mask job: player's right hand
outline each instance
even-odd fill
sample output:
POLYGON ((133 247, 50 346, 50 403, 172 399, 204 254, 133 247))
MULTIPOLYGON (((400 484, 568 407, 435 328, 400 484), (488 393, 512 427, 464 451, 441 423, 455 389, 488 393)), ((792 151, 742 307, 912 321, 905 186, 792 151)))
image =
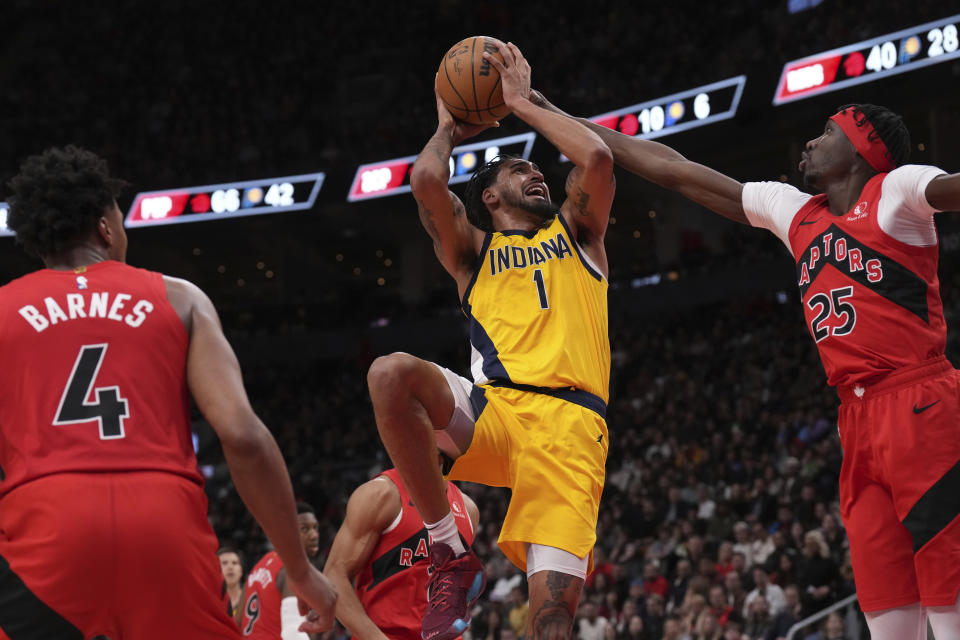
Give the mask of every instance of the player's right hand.
POLYGON ((437 105, 438 117, 438 128, 449 130, 455 145, 468 138, 472 137, 489 128, 494 127, 500 127, 499 122, 495 122, 490 124, 471 124, 455 119, 444 104, 440 96, 435 77, 435 96, 437 105))
POLYGON ((287 580, 290 587, 297 595, 301 614, 306 615, 306 619, 301 625, 299 630, 307 633, 319 633, 332 629, 335 622, 335 611, 337 596, 336 589, 332 582, 315 567, 309 566, 306 574, 300 578, 295 580, 288 572, 287 580))

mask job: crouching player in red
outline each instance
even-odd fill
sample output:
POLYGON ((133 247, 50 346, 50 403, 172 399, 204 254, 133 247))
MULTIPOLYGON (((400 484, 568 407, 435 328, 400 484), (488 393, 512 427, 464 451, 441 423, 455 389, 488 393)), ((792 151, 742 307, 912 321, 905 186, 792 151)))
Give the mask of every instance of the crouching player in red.
MULTIPOLYGON (((389 469, 356 489, 348 501, 345 519, 334 540, 324 571, 338 589, 336 616, 356 640, 420 640, 422 621, 428 602, 427 593, 429 559, 427 530, 397 471, 389 469)), ((451 482, 446 482, 446 496, 459 533, 468 547, 472 543, 479 519, 479 510, 472 500, 451 482)))
POLYGON ((115 639, 238 638, 239 632, 221 595, 223 582, 216 555, 218 542, 207 520, 207 503, 192 446, 189 393, 219 437, 236 489, 285 561, 292 589, 314 608, 307 629, 319 632, 332 626, 336 594, 328 580, 309 563, 299 540, 291 483, 276 442, 251 409, 242 382, 240 369, 210 301, 194 284, 125 265, 127 239, 115 197, 122 183, 109 177, 104 161, 87 151, 68 146, 28 158, 10 184, 13 195, 8 224, 27 251, 42 258, 47 267, 0 287, 0 638, 50 638, 82 640, 100 635, 115 639))

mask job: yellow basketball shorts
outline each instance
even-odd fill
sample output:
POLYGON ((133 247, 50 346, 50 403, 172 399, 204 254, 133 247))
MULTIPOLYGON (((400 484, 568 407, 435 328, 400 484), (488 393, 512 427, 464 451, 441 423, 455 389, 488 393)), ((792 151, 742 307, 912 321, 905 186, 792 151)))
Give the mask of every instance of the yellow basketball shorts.
POLYGON ((605 466, 609 442, 602 399, 585 392, 566 390, 544 390, 555 395, 493 384, 474 386, 471 399, 476 417, 473 438, 468 448, 455 462, 448 478, 510 488, 512 496, 498 541, 501 551, 519 568, 525 571, 527 543, 552 546, 569 552, 581 558, 589 556, 588 571, 592 569, 598 510, 604 484, 605 466))

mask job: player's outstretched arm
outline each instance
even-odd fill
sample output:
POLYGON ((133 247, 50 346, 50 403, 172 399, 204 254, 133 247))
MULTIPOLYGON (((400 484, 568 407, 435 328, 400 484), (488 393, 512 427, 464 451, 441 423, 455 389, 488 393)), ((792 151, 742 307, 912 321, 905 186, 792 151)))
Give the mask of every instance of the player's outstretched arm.
POLYGON ((960 173, 946 175, 940 175, 929 182, 924 193, 929 204, 935 208, 942 211, 960 211, 960 173))
POLYGON ((435 252, 442 265, 454 278, 472 272, 483 233, 471 225, 466 217, 463 203, 448 188, 450 159, 453 148, 462 141, 490 127, 492 125, 472 125, 456 121, 444 106, 435 88, 435 96, 438 115, 438 128, 419 155, 412 168, 410 180, 411 188, 418 205, 419 216, 424 227, 432 238, 435 252))
POLYGON ((743 184, 706 166, 690 161, 670 147, 657 142, 631 137, 584 119, 570 116, 548 101, 540 92, 531 91, 531 99, 545 109, 580 122, 598 135, 612 151, 616 164, 660 186, 677 191, 686 197, 717 213, 742 224, 749 224, 742 206, 743 184))
POLYGON ((375 478, 358 487, 348 500, 345 518, 335 537, 324 568, 325 575, 331 580, 338 590, 336 616, 357 640, 386 640, 386 637, 368 616, 354 589, 354 581, 362 569, 367 565, 383 531, 391 524, 401 510, 400 495, 395 485, 386 478, 375 478))
POLYGON ((182 319, 190 337, 187 365, 187 385, 198 407, 217 434, 238 493, 259 523, 282 558, 293 588, 319 615, 320 620, 313 630, 320 631, 332 628, 336 589, 317 569, 311 566, 301 544, 292 487, 282 455, 273 437, 253 411, 246 394, 238 361, 224 334, 216 311, 211 301, 199 288, 187 281, 165 277, 168 298, 182 319))
POLYGON ((563 207, 565 215, 578 231, 578 240, 583 246, 604 236, 615 191, 613 172, 613 157, 609 148, 600 137, 575 120, 535 104, 530 99, 531 67, 518 48, 512 42, 499 47, 503 62, 485 51, 484 56, 499 72, 502 80, 504 100, 513 113, 547 138, 552 144, 572 161, 576 168, 567 184, 568 198, 563 207))

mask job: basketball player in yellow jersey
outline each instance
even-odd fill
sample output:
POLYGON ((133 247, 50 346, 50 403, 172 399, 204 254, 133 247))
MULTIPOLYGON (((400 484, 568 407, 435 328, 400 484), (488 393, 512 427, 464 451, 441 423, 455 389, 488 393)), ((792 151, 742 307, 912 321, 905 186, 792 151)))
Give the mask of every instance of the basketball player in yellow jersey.
POLYGON ((610 361, 607 328, 607 260, 603 242, 615 189, 611 153, 599 137, 579 123, 539 107, 530 102, 530 67, 516 46, 509 44, 500 48, 504 63, 484 54, 501 74, 505 104, 570 158, 575 166, 567 181, 565 204, 556 207, 538 167, 520 158, 501 158, 482 166, 472 179, 463 204, 448 188, 450 154, 455 145, 485 128, 455 121, 437 97, 439 127, 416 161, 410 180, 422 223, 433 240, 437 257, 456 282, 463 308, 471 323, 473 383, 439 366, 400 352, 379 358, 371 365, 368 380, 380 436, 430 532, 431 601, 423 620, 423 640, 447 640, 459 636, 470 622, 469 608, 483 590, 485 580, 480 562, 461 543, 445 494, 445 483, 434 461, 437 446, 454 460, 449 478, 512 488, 512 499, 498 540, 503 553, 528 574, 531 599, 527 638, 569 638, 592 553, 608 443, 605 419, 610 361))

